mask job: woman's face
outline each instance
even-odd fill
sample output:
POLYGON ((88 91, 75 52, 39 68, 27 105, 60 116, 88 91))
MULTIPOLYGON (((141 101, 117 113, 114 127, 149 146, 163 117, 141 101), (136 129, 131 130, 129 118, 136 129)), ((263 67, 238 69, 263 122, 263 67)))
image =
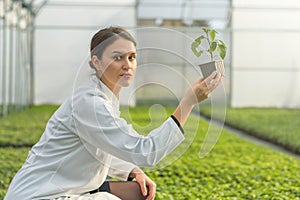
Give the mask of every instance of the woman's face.
MULTIPOLYGON (((122 87, 126 87, 129 86, 134 77, 136 69, 136 49, 134 43, 128 40, 121 38, 119 38, 107 47, 103 53, 101 60, 97 60, 96 68, 99 72, 99 76, 102 82, 104 82, 107 87, 117 95, 122 87)), ((92 58, 95 67, 95 59, 99 59, 94 55, 92 58)))

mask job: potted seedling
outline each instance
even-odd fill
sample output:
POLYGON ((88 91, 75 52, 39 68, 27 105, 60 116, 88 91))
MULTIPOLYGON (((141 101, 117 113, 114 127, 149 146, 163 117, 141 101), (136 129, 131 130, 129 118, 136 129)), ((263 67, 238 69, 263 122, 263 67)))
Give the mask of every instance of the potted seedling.
POLYGON ((196 57, 199 57, 205 53, 208 53, 210 57, 211 61, 207 63, 201 64, 199 66, 203 75, 205 78, 210 75, 213 71, 217 71, 223 75, 224 75, 224 66, 223 59, 225 58, 226 54, 226 46, 224 42, 222 40, 216 39, 216 34, 218 34, 216 30, 207 28, 208 27, 203 27, 202 29, 203 33, 196 39, 195 39, 191 45, 191 48, 193 52, 196 57), (201 45, 203 41, 207 42, 209 48, 205 49, 201 48, 201 45), (222 59, 217 59, 220 57, 222 59))

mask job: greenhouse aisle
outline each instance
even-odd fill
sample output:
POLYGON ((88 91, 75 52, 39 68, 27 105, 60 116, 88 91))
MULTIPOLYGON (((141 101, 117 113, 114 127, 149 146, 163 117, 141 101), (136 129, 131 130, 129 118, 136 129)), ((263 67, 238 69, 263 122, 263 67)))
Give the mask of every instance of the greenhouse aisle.
MULTIPOLYGON (((265 146, 279 152, 292 156, 296 158, 300 159, 300 155, 292 152, 280 146, 267 141, 254 136, 246 133, 247 132, 242 131, 227 125, 217 120, 211 119, 208 117, 201 115, 200 117, 207 121, 209 124, 210 120, 212 120, 212 124, 220 127, 221 126, 229 132, 238 136, 254 143, 258 145, 265 146)), ((197 116, 197 113, 194 112, 193 114, 197 116)))

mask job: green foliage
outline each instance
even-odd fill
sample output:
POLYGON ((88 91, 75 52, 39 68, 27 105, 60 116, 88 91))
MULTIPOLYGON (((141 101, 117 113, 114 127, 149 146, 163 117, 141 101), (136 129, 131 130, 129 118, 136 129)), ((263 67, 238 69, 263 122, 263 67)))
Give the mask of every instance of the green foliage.
POLYGON ((26 159, 29 148, 0 148, 0 195, 0 199, 3 199, 6 192, 11 181, 15 174, 22 165, 26 159))
POLYGON ((227 48, 225 44, 222 40, 216 39, 216 34, 218 34, 216 30, 203 27, 202 30, 204 33, 205 34, 201 34, 198 38, 197 37, 191 45, 191 48, 193 52, 196 57, 200 57, 204 52, 208 52, 212 62, 214 58, 214 53, 217 53, 223 60, 226 56, 226 54, 227 48), (199 46, 202 44, 202 40, 205 40, 208 44, 209 45, 208 49, 204 50, 199 50, 199 46))
MULTIPOLYGON (((152 169, 145 169, 146 173, 157 183, 157 196, 156 200, 169 200, 174 199, 178 200, 203 199, 207 200, 224 199, 267 199, 300 199, 300 178, 299 169, 300 163, 298 159, 276 152, 265 147, 259 146, 251 143, 231 134, 224 130, 218 142, 208 156, 200 159, 198 155, 206 133, 208 129, 208 125, 204 120, 194 116, 190 116, 188 121, 184 127, 187 140, 191 143, 179 158, 166 166, 152 169)), ((146 135, 149 131, 158 126, 174 111, 174 108, 164 108, 157 105, 150 107, 137 107, 133 108, 123 107, 121 109, 122 116, 128 121, 142 134, 146 135)), ((0 199, 3 199, 10 181, 16 172, 21 166, 26 158, 29 148, 2 148, 0 150, 0 199)), ((42 125, 37 126, 33 126, 33 123, 45 125, 46 121, 57 107, 47 106, 29 108, 23 112, 12 115, 9 119, 16 122, 16 119, 21 119, 32 128, 32 134, 38 134, 42 125), (35 122, 30 122, 34 119, 35 122)), ((32 144, 36 141, 35 136, 28 143, 32 144)), ((13 130, 15 123, 11 123, 9 127, 13 130)), ((169 160, 170 156, 162 161, 169 160)), ((182 150, 182 145, 177 149, 182 150)), ((9 143, 14 144, 14 140, 9 143)), ((22 128, 26 128, 25 124, 22 128)))
POLYGON ((158 187, 157 194, 158 199, 267 199, 299 199, 300 192, 299 185, 299 180, 300 176, 298 172, 300 164, 298 160, 270 150, 266 148, 257 146, 243 140, 224 131, 218 143, 209 155, 203 159, 199 159, 198 154, 201 142, 197 137, 194 142, 185 154, 178 160, 171 165, 161 170, 148 173, 151 178, 156 181, 158 187))
MULTIPOLYGON (((190 116, 188 121, 184 127, 185 131, 185 137, 189 137, 192 132, 197 131, 196 135, 188 149, 179 159, 167 166, 156 170, 155 168, 146 172, 157 184, 157 200, 174 199, 237 199, 300 199, 300 190, 299 186, 300 182, 299 166, 300 162, 295 158, 273 151, 268 148, 256 145, 229 133, 224 130, 216 146, 208 156, 201 159, 198 156, 208 127, 207 123, 194 116, 190 116)), ((141 133, 146 134, 151 128, 146 130, 139 126, 151 123, 151 117, 162 117, 160 111, 154 115, 148 114, 148 107, 127 108, 131 114, 137 130, 141 133)), ((172 113, 173 109, 167 109, 167 114, 172 113)), ((159 125, 163 119, 154 124, 159 125)), ((128 115, 123 116, 128 119, 128 115)))
MULTIPOLYGON (((226 123, 230 125, 245 131, 251 134, 270 141, 280 145, 295 152, 300 153, 300 125, 299 121, 300 117, 300 109, 296 109, 262 108, 227 108, 226 113, 226 123)), ((210 115, 210 107, 204 107, 200 110, 206 115, 210 115)))
POLYGON ((5 147, 9 146, 22 147, 31 146, 38 141, 45 128, 47 120, 50 118, 53 113, 57 108, 57 106, 51 105, 43 105, 39 106, 36 106, 28 108, 17 113, 13 113, 4 118, 0 118, 0 147, 5 147))

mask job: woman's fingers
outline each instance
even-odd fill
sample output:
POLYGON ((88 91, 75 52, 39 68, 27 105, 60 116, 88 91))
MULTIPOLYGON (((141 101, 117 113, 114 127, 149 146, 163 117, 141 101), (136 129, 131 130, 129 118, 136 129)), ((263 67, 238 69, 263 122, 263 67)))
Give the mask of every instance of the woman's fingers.
POLYGON ((199 102, 204 101, 202 100, 207 99, 212 91, 217 88, 221 81, 222 77, 223 76, 219 73, 218 73, 215 71, 209 76, 205 79, 200 79, 200 83, 195 85, 197 86, 196 87, 194 91, 197 97, 198 101, 199 102))
POLYGON ((208 88, 210 91, 211 92, 215 89, 217 88, 220 83, 222 79, 222 75, 219 73, 217 73, 216 77, 213 79, 208 87, 208 88))
POLYGON ((142 193, 145 197, 147 195, 147 191, 146 182, 144 178, 143 180, 137 181, 139 183, 141 190, 142 193))
POLYGON ((223 74, 216 72, 218 71, 214 71, 213 73, 206 78, 202 78, 193 84, 191 88, 189 88, 185 94, 184 99, 185 104, 190 105, 194 105, 208 98, 210 94, 213 90, 217 88, 221 81, 223 76, 221 75, 223 74))
POLYGON ((212 73, 205 79, 204 80, 207 86, 214 80, 218 73, 216 72, 218 71, 215 71, 212 73))
POLYGON ((154 182, 150 181, 149 182, 147 186, 148 186, 148 195, 146 200, 154 200, 156 191, 156 184, 154 182))
POLYGON ((154 200, 156 191, 156 185, 148 176, 143 173, 139 173, 138 175, 137 173, 136 180, 137 182, 140 186, 142 194, 146 197, 147 197, 146 200, 154 200))
POLYGON ((219 73, 215 71, 216 72, 214 72, 204 80, 205 83, 210 94, 218 85, 219 85, 222 79, 222 77, 221 73, 219 73))

